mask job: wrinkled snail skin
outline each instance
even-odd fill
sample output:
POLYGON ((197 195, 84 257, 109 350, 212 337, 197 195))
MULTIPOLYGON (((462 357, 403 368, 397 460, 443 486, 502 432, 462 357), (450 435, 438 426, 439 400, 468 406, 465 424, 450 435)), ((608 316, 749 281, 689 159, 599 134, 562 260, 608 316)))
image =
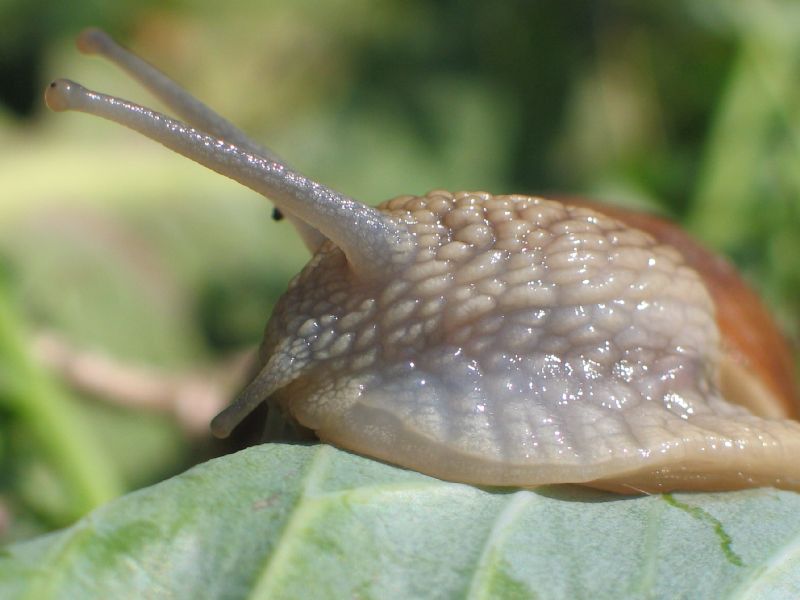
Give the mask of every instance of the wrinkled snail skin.
POLYGON ((767 417, 796 419, 800 417, 792 354, 788 345, 765 306, 727 260, 709 251, 671 221, 648 214, 590 202, 580 199, 570 198, 561 200, 595 209, 628 225, 646 231, 661 243, 673 246, 680 251, 684 259, 701 277, 714 302, 717 322, 721 333, 723 354, 722 375, 723 395, 730 400, 746 406, 756 414, 767 417))
POLYGON ((415 263, 389 281, 367 285, 348 270, 342 254, 332 245, 322 249, 292 284, 274 312, 265 337, 266 370, 287 382, 271 398, 297 421, 331 443, 447 479, 478 484, 530 486, 551 483, 580 482, 618 491, 733 488, 757 485, 794 486, 797 472, 783 452, 800 446, 800 427, 792 421, 762 419, 725 400, 720 392, 721 343, 712 300, 701 277, 674 247, 659 243, 652 235, 591 209, 538 198, 467 193, 434 192, 424 197, 403 197, 382 205, 384 212, 409 225, 419 245, 415 263))
POLYGON ((518 195, 496 196, 483 192, 431 192, 424 196, 402 196, 373 209, 294 172, 270 152, 240 137, 244 135, 162 76, 138 64, 102 33, 91 31, 92 49, 123 65, 196 129, 144 108, 61 80, 50 85, 45 100, 56 110, 79 110, 119 122, 269 197, 297 228, 313 255, 277 305, 265 331, 259 373, 235 401, 211 423, 215 435, 225 436, 262 401, 331 444, 444 479, 482 485, 530 487, 558 483, 580 483, 624 493, 724 489, 764 486, 800 489, 800 423, 789 418, 797 415, 790 357, 780 336, 757 299, 728 267, 674 226, 662 220, 574 199, 560 200, 518 195))

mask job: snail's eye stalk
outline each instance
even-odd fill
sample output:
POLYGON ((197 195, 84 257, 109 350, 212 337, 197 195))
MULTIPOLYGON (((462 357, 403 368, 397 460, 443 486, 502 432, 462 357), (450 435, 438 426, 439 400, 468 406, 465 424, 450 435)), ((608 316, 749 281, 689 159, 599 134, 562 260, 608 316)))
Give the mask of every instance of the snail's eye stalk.
MULTIPOLYGON (((146 88, 158 99, 171 109, 176 115, 194 128, 231 143, 245 151, 283 164, 287 164, 270 150, 253 140, 230 122, 192 95, 169 77, 153 66, 117 43, 106 33, 96 28, 88 28, 79 34, 76 44, 81 53, 101 56, 119 67, 146 88)), ((314 253, 326 239, 319 231, 292 215, 286 215, 295 227, 309 250, 314 253)))
POLYGON ((107 33, 95 28, 88 28, 81 32, 76 41, 79 51, 88 55, 99 55, 121 68, 173 111, 180 118, 191 126, 212 136, 230 142, 246 152, 278 162, 285 162, 271 151, 253 140, 234 125, 195 97, 155 67, 117 43, 107 33))
POLYGON ((371 278, 384 278, 413 250, 412 237, 404 225, 372 208, 339 193, 296 172, 259 146, 249 141, 241 132, 149 65, 118 46, 104 34, 95 30, 89 30, 79 37, 79 45, 84 51, 106 55, 131 72, 166 103, 198 125, 199 130, 147 108, 122 99, 92 91, 68 80, 55 80, 46 90, 45 99, 49 107, 56 111, 74 110, 98 116, 128 127, 203 165, 237 181, 274 201, 281 211, 295 223, 309 248, 315 251, 327 237, 345 253, 351 267, 358 275, 371 278))

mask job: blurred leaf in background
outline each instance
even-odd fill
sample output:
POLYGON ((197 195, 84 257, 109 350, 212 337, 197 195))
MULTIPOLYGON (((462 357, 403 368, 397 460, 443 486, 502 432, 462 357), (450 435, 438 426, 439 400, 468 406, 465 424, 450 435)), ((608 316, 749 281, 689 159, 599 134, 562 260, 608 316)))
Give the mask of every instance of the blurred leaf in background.
POLYGON ((800 158, 797 133, 800 122, 800 7, 790 0, 642 2, 623 0, 566 3, 367 0, 244 2, 32 2, 0 1, 0 259, 3 269, 0 376, 0 518, 0 542, 66 524, 109 496, 156 481, 214 453, 207 436, 187 435, 173 416, 112 405, 103 398, 77 393, 35 360, 35 341, 42 332, 55 332, 74 346, 167 374, 208 371, 257 343, 274 301, 307 257, 288 224, 271 222, 269 202, 129 132, 84 115, 53 115, 44 109, 40 94, 49 79, 63 75, 110 93, 158 106, 114 67, 75 51, 73 37, 87 25, 102 26, 301 170, 338 189, 368 202, 439 188, 531 193, 552 191, 585 195, 664 213, 685 223, 701 239, 732 257, 770 302, 788 332, 797 339, 800 302, 800 158))

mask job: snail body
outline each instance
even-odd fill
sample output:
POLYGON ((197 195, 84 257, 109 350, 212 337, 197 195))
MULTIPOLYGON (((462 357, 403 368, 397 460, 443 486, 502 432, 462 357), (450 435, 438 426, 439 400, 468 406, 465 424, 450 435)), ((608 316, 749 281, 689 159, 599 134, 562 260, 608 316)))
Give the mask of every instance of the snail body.
POLYGON ((258 373, 234 403, 211 422, 214 433, 224 437, 262 401, 331 444, 445 479, 485 485, 533 486, 555 483, 581 483, 628 493, 677 489, 727 489, 769 485, 800 490, 800 468, 791 459, 800 449, 790 361, 768 362, 761 348, 783 352, 782 340, 756 299, 724 264, 660 220, 576 200, 435 191, 421 197, 403 195, 372 209, 299 174, 102 34, 93 30, 83 33, 78 46, 120 63, 197 129, 144 108, 59 80, 49 86, 46 101, 55 110, 75 109, 118 121, 269 197, 297 228, 313 256, 277 305, 266 329, 258 373), (754 335, 739 335, 739 317, 757 322, 754 335))

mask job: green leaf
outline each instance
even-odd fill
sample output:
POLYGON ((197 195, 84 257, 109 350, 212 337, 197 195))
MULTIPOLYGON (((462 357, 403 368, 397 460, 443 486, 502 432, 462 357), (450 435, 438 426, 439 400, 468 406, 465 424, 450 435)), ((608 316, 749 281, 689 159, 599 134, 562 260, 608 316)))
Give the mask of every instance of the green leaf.
POLYGON ((571 486, 548 487, 532 491, 488 490, 440 481, 324 446, 264 445, 208 462, 172 479, 111 502, 68 529, 7 548, 0 558, 0 598, 25 598, 429 598, 798 598, 800 591, 800 495, 768 488, 729 493, 626 497, 571 486))

